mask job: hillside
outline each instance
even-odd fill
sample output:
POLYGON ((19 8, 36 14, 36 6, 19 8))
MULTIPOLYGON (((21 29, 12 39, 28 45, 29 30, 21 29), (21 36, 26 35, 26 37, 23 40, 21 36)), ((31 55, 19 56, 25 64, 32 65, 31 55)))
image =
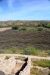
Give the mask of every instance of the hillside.
MULTIPOLYGON (((45 20, 44 22, 40 21, 35 22, 33 21, 34 22, 30 21, 31 22, 27 21, 28 22, 24 21, 25 24, 21 25, 23 22, 21 24, 21 21, 18 22, 20 22, 19 26, 18 24, 15 20, 14 23, 17 25, 14 25, 14 24, 10 26, 11 28, 7 30, 4 31, 0 31, 0 53, 15 53, 28 54, 32 54, 36 55, 36 54, 39 55, 39 51, 41 50, 44 52, 41 54, 45 54, 43 55, 47 54, 48 55, 49 54, 50 55, 50 28, 46 27, 47 26, 45 20), (16 29, 12 29, 12 26, 14 27, 14 26, 18 28, 16 29), (39 50, 38 53, 38 54, 35 52, 38 50, 39 50), (42 25, 42 24, 46 26, 44 28, 42 25), (42 23, 40 25, 40 27, 38 23, 42 23), (49 51, 47 51, 48 49, 49 51), (34 24, 35 23, 37 24, 34 24), (46 51, 48 52, 45 52, 46 51)), ((2 21, 3 26, 4 24, 4 23, 11 23, 9 21, 7 22, 5 22, 3 23, 2 21)), ((47 21, 47 25, 49 22, 50 21, 47 21)), ((6 24, 6 28, 7 26, 9 24, 6 24)), ((2 27, 2 28, 5 27, 5 26, 2 27)), ((0 23, 1 24, 1 21, 0 23)), ((1 28, 0 29, 1 30, 1 28)))

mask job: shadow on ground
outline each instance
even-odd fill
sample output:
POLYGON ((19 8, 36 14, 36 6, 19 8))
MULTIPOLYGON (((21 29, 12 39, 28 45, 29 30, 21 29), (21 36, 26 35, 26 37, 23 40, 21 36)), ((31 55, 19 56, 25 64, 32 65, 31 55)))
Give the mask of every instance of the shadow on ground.
POLYGON ((5 75, 5 73, 1 71, 0 70, 0 75, 5 75))

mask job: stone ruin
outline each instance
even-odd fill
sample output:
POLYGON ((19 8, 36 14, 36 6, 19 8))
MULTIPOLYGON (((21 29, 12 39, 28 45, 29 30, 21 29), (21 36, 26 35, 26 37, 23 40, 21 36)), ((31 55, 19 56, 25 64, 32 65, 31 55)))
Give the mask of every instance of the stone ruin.
POLYGON ((21 59, 23 60, 16 58, 18 57, 8 57, 10 58, 6 57, 0 57, 0 75, 26 75, 24 74, 29 75, 30 75, 30 70, 28 58, 27 58, 21 59))

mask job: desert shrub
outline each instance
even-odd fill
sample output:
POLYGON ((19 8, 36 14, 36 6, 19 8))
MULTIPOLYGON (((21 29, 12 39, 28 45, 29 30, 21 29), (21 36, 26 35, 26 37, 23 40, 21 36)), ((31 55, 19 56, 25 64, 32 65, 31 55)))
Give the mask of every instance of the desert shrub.
POLYGON ((24 28, 22 28, 19 30, 26 31, 26 28, 22 27, 24 28))
POLYGON ((36 30, 41 31, 44 29, 41 27, 40 27, 36 30))
POLYGON ((38 24, 37 27, 42 27, 42 24, 38 24))
POLYGON ((7 56, 6 55, 5 59, 9 59, 11 57, 7 56))
POLYGON ((50 24, 42 24, 42 26, 46 28, 50 28, 50 24))
POLYGON ((28 48, 24 48, 23 53, 24 54, 29 55, 33 54, 31 55, 39 55, 39 52, 42 52, 36 48, 30 47, 26 47, 28 48))
POLYGON ((14 30, 18 30, 18 27, 17 26, 13 26, 12 29, 14 30))
POLYGON ((42 27, 46 27, 48 25, 46 24, 42 24, 42 27))
POLYGON ((49 24, 45 27, 50 28, 50 24, 49 24))
POLYGON ((50 73, 48 74, 49 75, 50 75, 50 73))
POLYGON ((31 51, 27 48, 25 49, 24 50, 24 54, 26 55, 30 55, 31 53, 31 51))
POLYGON ((35 55, 36 53, 36 49, 35 51, 33 47, 26 47, 25 49, 24 47, 23 54, 28 55, 32 55, 30 54, 34 55, 33 54, 35 55))

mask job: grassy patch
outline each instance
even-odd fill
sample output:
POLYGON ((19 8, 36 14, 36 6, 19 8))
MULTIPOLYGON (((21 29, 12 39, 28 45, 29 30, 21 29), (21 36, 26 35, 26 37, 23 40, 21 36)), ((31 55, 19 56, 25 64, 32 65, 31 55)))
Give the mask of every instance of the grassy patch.
POLYGON ((32 68, 31 71, 31 75, 44 75, 42 71, 36 68, 32 68))
POLYGON ((40 70, 42 69, 34 68, 35 67, 31 68, 31 75, 50 75, 50 72, 46 69, 40 70))
POLYGON ((43 50, 29 46, 28 46, 24 48, 19 48, 15 47, 3 49, 2 52, 0 50, 0 53, 7 53, 14 54, 14 53, 17 54, 22 54, 27 55, 31 55, 44 56, 50 56, 50 50, 43 50))
POLYGON ((9 49, 5 49, 4 52, 5 53, 7 53, 10 54, 8 53, 13 54, 23 54, 23 50, 19 48, 7 48, 9 49))
POLYGON ((50 60, 37 60, 39 61, 35 61, 34 60, 33 65, 37 66, 46 67, 48 67, 49 69, 50 65, 50 60))
POLYGON ((44 50, 40 50, 40 49, 28 46, 29 47, 24 48, 23 50, 23 54, 29 55, 33 55, 42 56, 47 56, 48 54, 48 52, 44 50))
POLYGON ((31 71, 31 75, 39 75, 38 69, 36 68, 32 68, 31 71))

